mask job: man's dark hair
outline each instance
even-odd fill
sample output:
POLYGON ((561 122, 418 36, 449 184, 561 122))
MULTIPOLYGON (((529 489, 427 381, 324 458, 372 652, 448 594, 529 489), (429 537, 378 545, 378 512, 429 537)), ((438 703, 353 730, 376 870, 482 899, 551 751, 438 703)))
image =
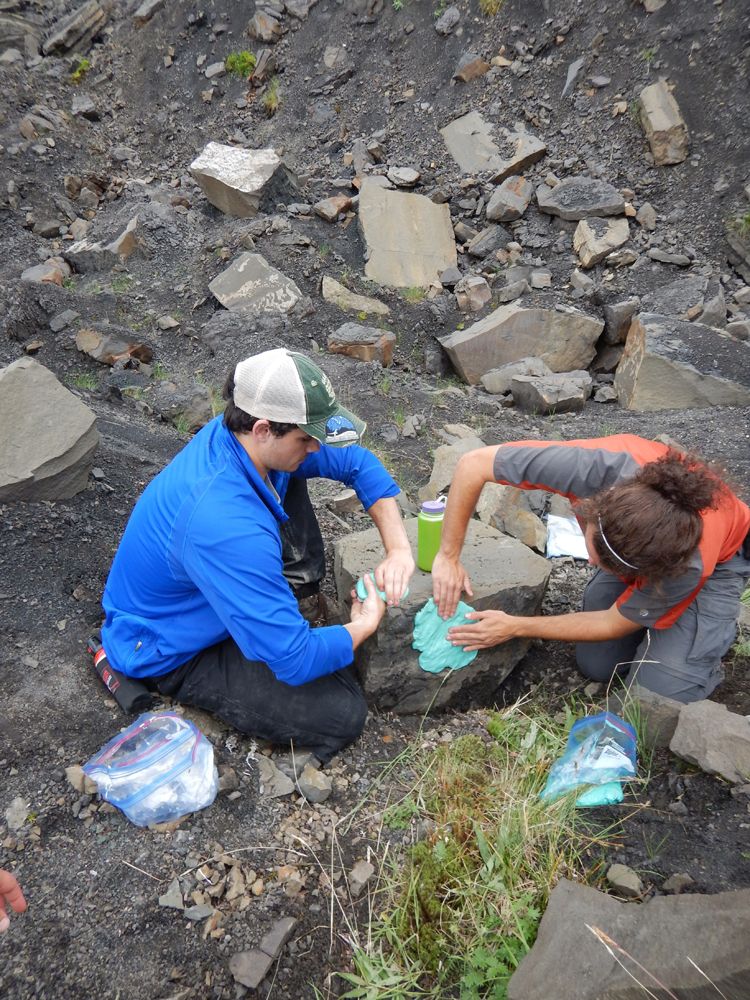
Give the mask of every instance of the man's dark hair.
MULTIPOLYGON (((222 391, 222 396, 227 402, 224 413, 223 421, 225 426, 234 433, 245 433, 251 431, 256 422, 262 418, 251 415, 236 406, 233 399, 234 387, 234 373, 232 372, 227 378, 222 391)), ((268 421, 273 436, 280 437, 298 428, 298 424, 268 421)))
POLYGON ((579 502, 575 510, 582 520, 594 527, 592 541, 603 568, 630 581, 642 577, 653 583, 684 573, 701 539, 703 527, 701 512, 718 507, 728 488, 716 472, 695 456, 671 449, 663 458, 647 464, 630 480, 579 502))

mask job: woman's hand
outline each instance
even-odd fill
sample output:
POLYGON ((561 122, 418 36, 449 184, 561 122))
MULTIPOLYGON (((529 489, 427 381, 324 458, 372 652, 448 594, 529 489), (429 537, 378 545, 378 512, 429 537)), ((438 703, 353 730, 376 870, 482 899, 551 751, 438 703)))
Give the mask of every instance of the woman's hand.
POLYGON ((458 559, 452 560, 439 551, 435 557, 432 570, 433 592, 433 598, 439 614, 443 619, 449 619, 454 613, 464 590, 469 597, 473 597, 473 592, 468 574, 458 559))
POLYGON ((516 625, 516 618, 500 610, 475 611, 466 615, 467 624, 455 626, 448 631, 447 635, 448 641, 469 651, 491 648, 517 636, 516 625))
POLYGON ((379 589, 385 592, 388 606, 394 606, 398 605, 408 586, 415 569, 415 562, 410 548, 399 548, 392 549, 374 571, 376 583, 379 589))
POLYGON ((368 595, 364 601, 358 600, 355 589, 352 592, 351 623, 356 626, 358 630, 369 636, 375 632, 385 613, 386 605, 379 595, 375 585, 367 572, 363 577, 364 585, 368 595))
POLYGON ((0 935, 8 930, 10 923, 6 908, 6 903, 17 913, 23 913, 27 908, 26 901, 15 877, 5 870, 0 869, 0 935))

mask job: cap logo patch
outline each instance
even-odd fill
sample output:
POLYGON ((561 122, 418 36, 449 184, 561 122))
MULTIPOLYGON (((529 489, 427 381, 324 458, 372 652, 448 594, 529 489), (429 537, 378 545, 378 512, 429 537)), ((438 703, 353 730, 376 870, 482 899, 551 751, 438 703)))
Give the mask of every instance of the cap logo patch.
POLYGON ((352 422, 347 418, 340 415, 334 415, 327 420, 325 428, 325 442, 328 444, 338 444, 357 441, 359 436, 352 422))

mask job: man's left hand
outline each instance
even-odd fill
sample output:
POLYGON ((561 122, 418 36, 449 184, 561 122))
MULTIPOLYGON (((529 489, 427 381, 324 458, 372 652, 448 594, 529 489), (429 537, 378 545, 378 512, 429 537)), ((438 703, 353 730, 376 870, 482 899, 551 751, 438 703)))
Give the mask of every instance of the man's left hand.
POLYGON ((499 610, 489 610, 470 613, 466 615, 466 625, 455 626, 448 631, 447 635, 448 641, 454 645, 463 647, 467 651, 471 651, 490 648, 516 637, 515 624, 515 618, 499 610))
POLYGON ((410 548, 398 548, 390 551, 386 557, 374 570, 377 587, 385 592, 388 607, 398 605, 406 590, 415 569, 415 564, 410 548))

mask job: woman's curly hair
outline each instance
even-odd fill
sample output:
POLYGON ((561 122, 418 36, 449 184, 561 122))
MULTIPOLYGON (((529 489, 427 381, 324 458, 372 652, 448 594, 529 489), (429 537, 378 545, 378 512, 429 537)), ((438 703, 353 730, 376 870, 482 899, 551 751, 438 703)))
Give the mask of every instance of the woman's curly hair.
POLYGON ((661 458, 643 466, 632 479, 579 502, 575 510, 583 521, 594 526, 592 541, 602 567, 626 579, 646 578, 652 584, 684 572, 702 537, 702 512, 719 506, 728 489, 717 472, 696 456, 671 449, 661 458))

